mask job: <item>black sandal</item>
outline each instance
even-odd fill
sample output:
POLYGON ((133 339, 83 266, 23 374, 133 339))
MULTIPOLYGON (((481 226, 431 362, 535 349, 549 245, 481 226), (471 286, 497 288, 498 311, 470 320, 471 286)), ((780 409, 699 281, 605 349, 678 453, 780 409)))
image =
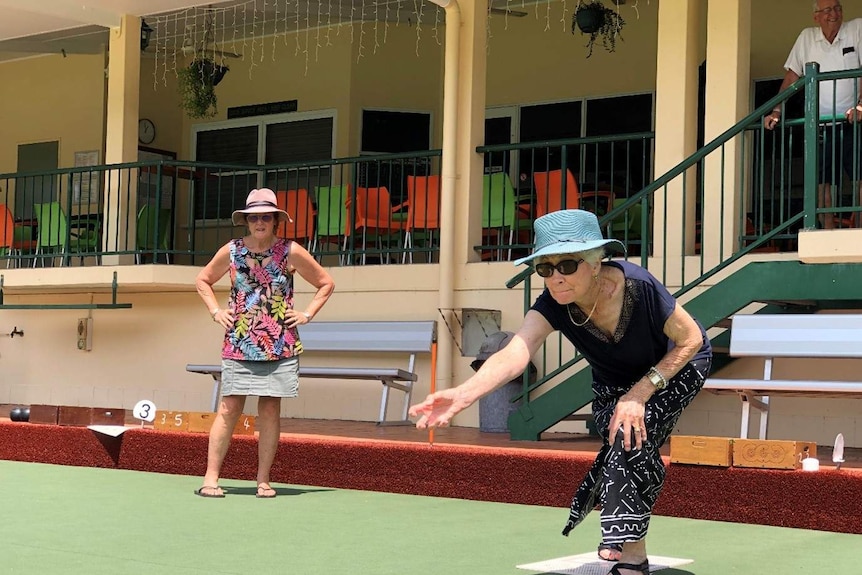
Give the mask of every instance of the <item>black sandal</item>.
POLYGON ((607 575, 623 575, 620 571, 620 569, 626 569, 630 570, 639 571, 644 575, 649 575, 650 573, 649 564, 648 560, 646 560, 640 564, 616 563, 611 569, 607 575))
POLYGON ((618 559, 614 559, 603 557, 601 553, 603 551, 611 551, 622 554, 622 545, 618 544, 605 544, 603 543, 598 546, 597 553, 600 560, 612 562, 618 561, 618 559))

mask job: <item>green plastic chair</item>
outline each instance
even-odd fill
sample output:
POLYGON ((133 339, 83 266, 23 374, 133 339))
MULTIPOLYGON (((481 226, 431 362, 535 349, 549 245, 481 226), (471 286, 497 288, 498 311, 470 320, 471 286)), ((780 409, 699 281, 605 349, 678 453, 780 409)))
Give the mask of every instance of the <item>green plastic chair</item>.
MULTIPOLYGON (((630 244, 634 244, 639 245, 641 241, 642 229, 642 224, 641 220, 642 208, 641 203, 633 204, 625 213, 620 215, 611 222, 610 227, 612 237, 621 241, 626 244, 627 250, 630 244)), ((614 209, 624 203, 628 198, 614 198, 614 209)))
MULTIPOLYGON (((142 263, 143 252, 158 250, 164 252, 166 263, 170 263, 168 250, 169 250, 168 240, 171 217, 171 208, 156 208, 149 204, 145 204, 139 209, 136 225, 136 247, 138 251, 136 258, 137 263, 142 263)), ((154 253, 153 262, 155 263, 158 256, 154 253)))
MULTIPOLYGON (((516 232, 531 228, 532 222, 528 219, 520 219, 517 198, 514 188, 507 174, 503 172, 483 175, 483 200, 481 218, 482 218, 483 238, 496 234, 500 237, 507 229, 509 233, 508 245, 508 259, 512 260, 512 247, 516 232)), ((502 260, 502 248, 497 253, 502 260)))
MULTIPOLYGON (((310 251, 315 252, 322 243, 335 244, 341 247, 342 251, 346 251, 347 239, 349 228, 347 205, 349 198, 350 188, 349 183, 337 186, 327 186, 315 187, 315 197, 317 208, 317 220, 316 231, 310 251)), ((343 266, 344 260, 343 252, 338 259, 343 266)))
MULTIPOLYGON (((101 263, 99 254, 100 242, 100 224, 98 220, 88 220, 86 224, 73 230, 69 230, 69 221, 58 201, 48 203, 34 204, 33 208, 35 217, 37 221, 37 242, 35 252, 36 256, 57 252, 63 259, 63 263, 68 263, 69 256, 80 256, 83 263, 84 255, 96 255, 98 263, 101 263)), ((39 258, 35 257, 33 263, 34 268, 39 258)), ((83 224, 83 220, 78 221, 83 224)))

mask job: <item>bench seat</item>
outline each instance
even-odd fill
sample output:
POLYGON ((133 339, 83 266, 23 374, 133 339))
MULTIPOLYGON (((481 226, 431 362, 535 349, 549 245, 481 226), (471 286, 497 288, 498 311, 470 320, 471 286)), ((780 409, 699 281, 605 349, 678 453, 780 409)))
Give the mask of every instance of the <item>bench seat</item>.
POLYGON ((760 413, 759 439, 766 439, 770 396, 774 395, 824 398, 862 396, 862 381, 816 380, 777 380, 772 378, 773 358, 862 358, 862 314, 739 314, 732 318, 730 336, 730 356, 735 357, 761 357, 765 360, 763 378, 707 378, 703 389, 716 393, 736 393, 742 401, 742 412, 740 438, 747 438, 751 406, 760 413))
MULTIPOLYGON (((390 355, 394 353, 409 353, 406 368, 394 367, 334 367, 306 365, 300 359, 299 374, 301 378, 379 381, 384 385, 377 424, 409 424, 408 411, 412 395, 413 384, 420 378, 415 370, 415 353, 430 352, 436 341, 436 321, 372 321, 324 322, 320 321, 303 325, 299 329, 300 339, 305 351, 341 352, 384 353, 390 355), (405 392, 400 420, 390 421, 386 419, 390 388, 405 392)), ((222 368, 220 364, 189 364, 185 367, 188 372, 210 375, 213 379, 212 409, 217 412, 220 392, 222 368)))

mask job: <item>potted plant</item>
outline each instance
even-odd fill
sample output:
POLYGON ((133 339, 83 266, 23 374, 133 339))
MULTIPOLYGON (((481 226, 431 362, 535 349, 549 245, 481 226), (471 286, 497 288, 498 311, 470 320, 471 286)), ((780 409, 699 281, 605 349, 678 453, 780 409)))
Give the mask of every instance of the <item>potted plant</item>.
POLYGON ((597 39, 601 37, 602 44, 608 52, 615 52, 616 37, 620 36, 621 30, 625 23, 618 10, 615 10, 604 5, 601 0, 586 0, 579 3, 572 18, 572 33, 580 32, 589 35, 587 46, 589 50, 588 57, 592 55, 594 45, 597 39))
POLYGON ((195 58, 189 66, 178 70, 178 88, 182 107, 190 118, 202 119, 214 117, 217 113, 217 99, 214 89, 217 84, 222 80, 229 69, 227 66, 220 65, 207 58, 195 58))

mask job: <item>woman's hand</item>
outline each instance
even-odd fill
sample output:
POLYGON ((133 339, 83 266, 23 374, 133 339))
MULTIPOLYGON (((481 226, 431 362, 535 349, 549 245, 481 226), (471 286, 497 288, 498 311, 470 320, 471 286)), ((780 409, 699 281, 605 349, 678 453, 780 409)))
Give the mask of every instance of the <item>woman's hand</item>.
POLYGON ((635 440, 634 446, 637 450, 642 448, 643 440, 647 438, 647 432, 645 424, 645 401, 631 392, 622 396, 618 401, 609 425, 609 440, 612 444, 618 429, 622 428, 623 434, 623 445, 625 451, 630 451, 632 447, 632 435, 635 440))
POLYGON ((458 413, 470 405, 457 388, 451 388, 428 395, 424 401, 409 408, 409 415, 413 417, 420 416, 416 424, 416 428, 423 429, 430 427, 443 427, 448 426, 452 418, 458 413))
POLYGON ((310 316, 305 314, 305 312, 290 309, 285 312, 285 323, 288 328, 292 328, 301 325, 309 323, 311 319, 310 316))
POLYGON ((233 324, 233 311, 229 309, 223 309, 219 308, 212 316, 213 321, 219 324, 226 330, 230 328, 233 324))

